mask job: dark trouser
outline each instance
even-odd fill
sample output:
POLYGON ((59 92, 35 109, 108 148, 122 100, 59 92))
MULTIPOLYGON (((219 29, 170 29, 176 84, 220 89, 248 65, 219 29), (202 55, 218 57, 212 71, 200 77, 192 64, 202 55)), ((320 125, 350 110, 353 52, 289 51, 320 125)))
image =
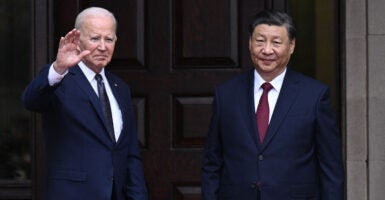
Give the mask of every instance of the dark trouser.
POLYGON ((117 200, 116 195, 115 187, 115 183, 113 183, 112 193, 111 198, 111 200, 117 200))

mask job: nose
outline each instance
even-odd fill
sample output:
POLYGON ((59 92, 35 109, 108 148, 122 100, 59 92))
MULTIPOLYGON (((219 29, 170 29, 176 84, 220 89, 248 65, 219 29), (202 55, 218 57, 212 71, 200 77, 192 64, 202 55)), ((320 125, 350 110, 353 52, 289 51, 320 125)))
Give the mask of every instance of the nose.
POLYGON ((105 50, 106 48, 106 44, 105 40, 102 39, 102 41, 101 39, 98 45, 98 49, 101 50, 105 50))
POLYGON ((274 52, 273 51, 272 44, 269 42, 267 42, 264 46, 262 50, 262 52, 266 54, 270 54, 274 52))

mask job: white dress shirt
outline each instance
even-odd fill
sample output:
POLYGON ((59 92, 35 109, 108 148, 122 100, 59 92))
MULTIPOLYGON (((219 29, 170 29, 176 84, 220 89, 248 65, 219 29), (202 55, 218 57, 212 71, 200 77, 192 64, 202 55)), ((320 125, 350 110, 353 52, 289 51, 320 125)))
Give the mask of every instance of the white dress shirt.
MULTIPOLYGON (((102 76, 104 84, 110 104, 111 108, 115 137, 117 141, 119 137, 123 126, 122 114, 116 99, 113 94, 111 88, 107 79, 105 75, 104 69, 104 67, 100 73, 101 77, 102 76)), ((97 82, 95 78, 96 73, 94 72, 90 69, 82 62, 78 63, 78 64, 80 68, 83 72, 87 79, 90 83, 96 94, 98 95, 97 82)), ((68 72, 67 70, 63 75, 58 74, 54 69, 52 64, 50 67, 48 77, 49 84, 52 86, 53 85, 60 82, 68 72)))
MULTIPOLYGON (((271 81, 269 83, 274 87, 269 91, 268 95, 269 111, 269 123, 270 121, 277 101, 283 82, 286 72, 286 67, 285 70, 278 76, 271 81)), ((263 79, 258 73, 255 69, 254 72, 254 97, 255 113, 257 110, 258 104, 263 92, 263 90, 261 87, 262 84, 266 82, 263 79)))

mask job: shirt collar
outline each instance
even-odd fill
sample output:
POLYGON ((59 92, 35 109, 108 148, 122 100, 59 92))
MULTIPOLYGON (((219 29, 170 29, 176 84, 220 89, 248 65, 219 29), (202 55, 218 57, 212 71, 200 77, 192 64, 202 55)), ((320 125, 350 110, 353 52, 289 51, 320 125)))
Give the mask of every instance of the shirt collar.
MULTIPOLYGON (((283 82, 287 69, 286 67, 283 72, 273 79, 270 83, 277 92, 280 92, 283 82)), ((254 71, 254 93, 255 93, 259 90, 261 85, 266 82, 263 79, 255 69, 254 71)))
MULTIPOLYGON (((95 77, 96 73, 89 68, 88 68, 82 61, 78 63, 78 65, 86 77, 89 82, 91 82, 95 77)), ((104 78, 102 79, 106 80, 104 68, 103 68, 100 73, 100 75, 104 78)))

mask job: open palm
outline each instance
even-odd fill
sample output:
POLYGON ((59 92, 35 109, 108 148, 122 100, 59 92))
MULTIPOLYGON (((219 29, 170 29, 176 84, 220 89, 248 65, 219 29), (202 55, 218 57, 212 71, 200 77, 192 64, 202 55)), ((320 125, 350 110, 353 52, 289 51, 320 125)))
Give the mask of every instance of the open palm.
POLYGON ((89 50, 85 50, 81 52, 79 52, 78 45, 79 45, 80 33, 78 30, 74 29, 73 30, 67 33, 65 37, 61 37, 60 39, 58 51, 56 59, 54 66, 56 71, 61 74, 65 72, 69 68, 75 65, 80 62, 82 58, 90 53, 90 51, 89 50))

